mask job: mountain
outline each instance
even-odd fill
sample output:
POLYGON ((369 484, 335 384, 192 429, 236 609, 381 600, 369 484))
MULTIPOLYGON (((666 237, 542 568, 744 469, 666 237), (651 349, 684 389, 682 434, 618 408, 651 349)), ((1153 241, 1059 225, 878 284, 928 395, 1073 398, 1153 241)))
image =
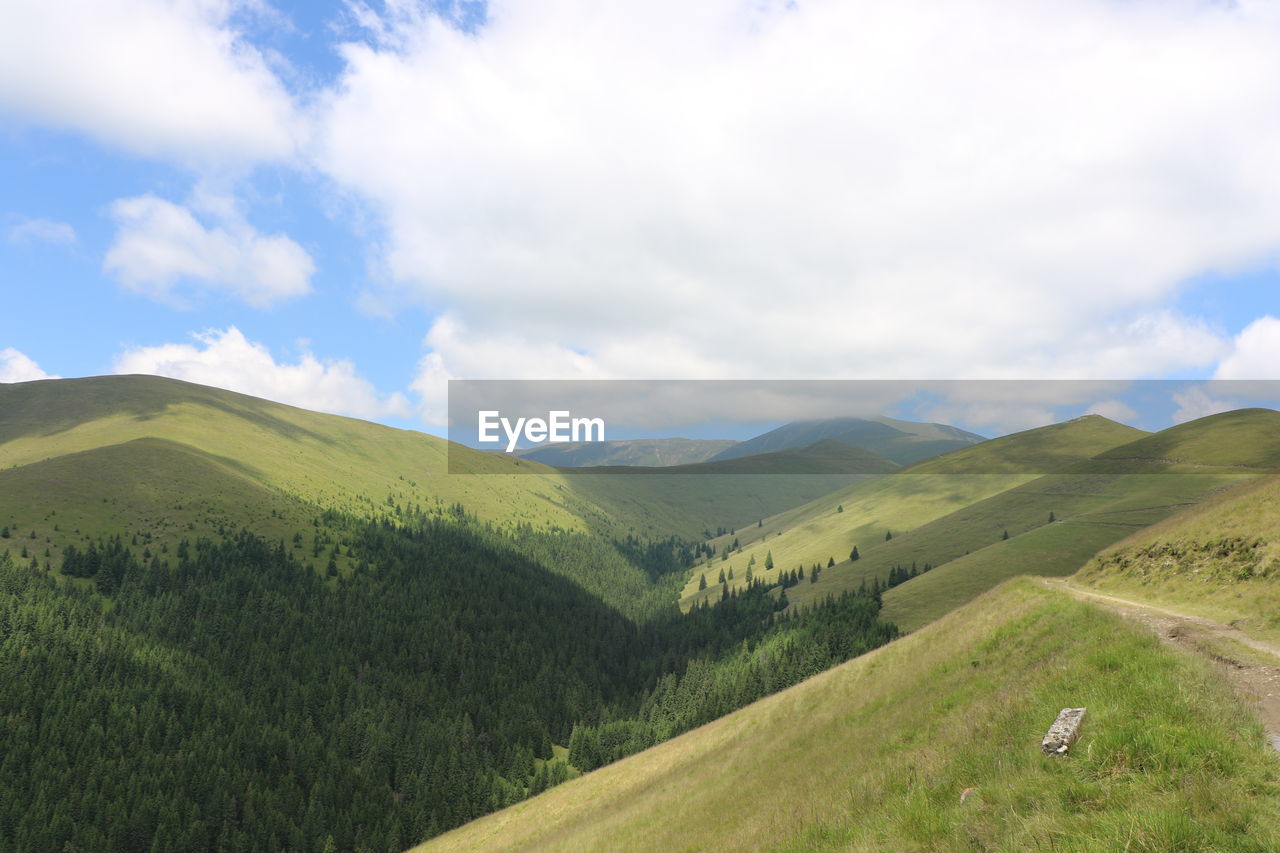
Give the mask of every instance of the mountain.
MULTIPOLYGON (((393 518, 414 509, 432 517, 450 517, 460 510, 503 528, 559 529, 604 540, 699 539, 705 530, 748 523, 848 484, 857 477, 841 474, 773 478, 769 488, 745 478, 680 477, 678 484, 622 478, 578 478, 539 463, 471 450, 430 435, 292 407, 218 389, 152 376, 111 376, 0 385, 0 524, 39 533, 55 552, 75 538, 123 531, 174 547, 181 537, 246 528, 273 539, 289 535, 327 510, 365 518, 393 518)), ((606 580, 592 580, 602 591, 606 580)))
POLYGON ((840 418, 800 421, 789 423, 747 441, 738 443, 714 456, 711 462, 790 448, 807 446, 826 439, 841 441, 875 452, 900 465, 906 465, 959 448, 985 441, 983 437, 948 425, 905 421, 883 417, 869 418, 840 418))
MULTIPOLYGON (((746 510, 763 514, 792 494, 813 496, 822 481, 845 485, 861 474, 610 474, 569 476, 551 467, 449 446, 443 439, 303 410, 200 386, 147 377, 105 377, 0 386, 0 670, 0 765, 0 849, 288 849, 397 850, 553 785, 575 772, 564 760, 564 746, 605 721, 630 725, 630 739, 597 750, 637 749, 695 725, 693 716, 638 719, 657 686, 709 671, 730 685, 741 647, 778 649, 741 688, 685 708, 717 716, 892 638, 871 597, 847 597, 783 620, 773 591, 758 586, 716 607, 680 613, 675 587, 697 550, 681 533, 746 510)), ((811 451, 819 468, 850 459, 892 466, 862 450, 811 451)))
POLYGON ((534 448, 515 451, 518 456, 548 465, 563 467, 609 466, 671 466, 703 462, 739 443, 733 440, 665 438, 547 444, 534 448))
MULTIPOLYGON (((872 569, 883 576, 894 563, 875 562, 874 550, 883 547, 901 548, 902 543, 884 541, 887 532, 898 538, 905 532, 927 526, 968 507, 1039 478, 1045 471, 1060 470, 1147 434, 1095 415, 974 444, 902 469, 889 475, 860 482, 711 541, 718 554, 711 562, 693 572, 683 592, 685 607, 716 591, 698 593, 699 579, 706 569, 718 574, 720 568, 734 567, 740 583, 745 565, 751 561, 762 566, 770 554, 781 571, 835 562, 818 585, 803 584, 789 592, 794 601, 857 587, 872 569), (864 558, 856 564, 845 565, 855 544, 864 558), (722 559, 736 540, 741 547, 726 560, 722 559)), ((989 520, 975 527, 967 536, 989 539, 989 520)), ((948 533, 941 540, 954 546, 961 543, 948 533)), ((941 554, 931 557, 936 565, 942 562, 941 554)), ((907 555, 907 565, 920 555, 907 555)))
POLYGON ((1252 409, 1210 416, 1176 426, 1108 450, 1061 473, 1051 474, 956 514, 950 533, 921 529, 885 545, 897 545, 899 553, 878 552, 880 565, 930 559, 938 568, 884 594, 885 612, 908 629, 923 625, 1005 579, 1031 570, 1040 575, 1064 576, 1074 573, 1099 551, 1162 520, 1197 506, 1217 495, 1243 494, 1249 483, 1268 476, 1280 462, 1280 412, 1252 409), (956 544, 939 549, 941 541, 966 542, 964 555, 946 559, 957 552, 956 544), (975 531, 983 531, 988 541, 974 541, 975 531), (1051 511, 1056 521, 1047 522, 1051 511))
POLYGON ((660 467, 628 466, 598 466, 582 474, 597 475, 601 473, 665 475, 675 474, 690 475, 751 474, 790 475, 825 475, 846 474, 879 475, 898 470, 900 466, 878 454, 834 439, 825 439, 812 445, 730 459, 660 467))
POLYGON ((958 847, 993 850, 1261 850, 1280 849, 1280 792, 1274 784, 1276 760, 1254 715, 1207 664, 1162 645, 1142 628, 1026 580, 1003 586, 922 630, 683 735, 441 836, 417 850, 953 850, 958 847), (1087 707, 1081 738, 1066 757, 1046 758, 1039 741, 1062 707, 1087 707))
MULTIPOLYGON (((1232 706, 1153 642, 1131 643, 1090 609, 1026 582, 983 593, 1015 573, 1068 574, 1109 543, 1207 499, 1201 525, 1118 553, 1103 573, 1120 585, 1191 555, 1187 572, 1163 577, 1169 595, 1194 593, 1198 569, 1269 578, 1271 493, 1245 483, 1275 476, 1277 413, 1255 410, 1204 419, 1151 436, 1094 416, 966 447, 907 466, 835 439, 738 458, 676 466, 567 469, 460 448, 441 439, 154 377, 106 377, 0 385, 0 765, 0 849, 400 849, 552 788, 552 808, 510 838, 555 847, 842 846, 947 847, 959 832, 978 847, 1112 847, 1137 814, 1155 846, 1226 847, 1218 826, 1243 826, 1266 847, 1275 810, 1232 706), (1063 705, 1087 701, 1100 727, 1071 764, 1009 759, 1063 705), (1040 790, 1079 767, 1074 813, 1040 790), (992 810, 956 808, 960 783, 990 792, 992 810), (690 781, 678 792, 659 768, 647 754, 690 781), (877 653, 899 633, 884 613, 916 633, 877 653), (719 566, 737 568, 732 582, 713 582, 719 566), (821 672, 869 652, 841 675, 821 672), (1170 768, 1179 784, 1165 784, 1151 768, 1170 768), (1201 697, 1195 712, 1166 697, 1201 697)), ((448 844, 506 844, 501 814, 445 838, 448 844)), ((1233 595, 1264 594, 1252 617, 1264 625, 1267 587, 1216 584, 1200 599, 1225 611, 1233 595)))

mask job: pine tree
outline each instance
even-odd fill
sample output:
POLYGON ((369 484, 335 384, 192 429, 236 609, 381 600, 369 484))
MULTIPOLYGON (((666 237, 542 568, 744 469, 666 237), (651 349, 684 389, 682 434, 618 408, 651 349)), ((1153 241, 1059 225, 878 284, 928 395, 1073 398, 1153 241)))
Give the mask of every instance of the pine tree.
POLYGON ((1002 534, 1001 539, 1003 540, 1007 540, 1009 539, 1009 535, 1007 529, 1005 529, 1002 534))
POLYGON ((885 534, 885 541, 890 541, 892 538, 892 532, 887 530, 885 534))
POLYGON ((834 557, 833 556, 829 556, 827 567, 831 567, 835 565, 834 557))
POLYGON ((1052 523, 1056 521, 1055 513, 1051 510, 1048 517, 1048 523, 1052 523))
POLYGON ((699 585, 698 590, 700 591, 707 589, 707 584, 705 576, 705 572, 700 575, 699 585))
POLYGON ((857 561, 860 557, 860 555, 856 544, 851 551, 849 557, 850 561, 857 561))
POLYGON ((767 554, 765 562, 765 570, 772 570, 774 567, 774 561, 770 550, 767 554))

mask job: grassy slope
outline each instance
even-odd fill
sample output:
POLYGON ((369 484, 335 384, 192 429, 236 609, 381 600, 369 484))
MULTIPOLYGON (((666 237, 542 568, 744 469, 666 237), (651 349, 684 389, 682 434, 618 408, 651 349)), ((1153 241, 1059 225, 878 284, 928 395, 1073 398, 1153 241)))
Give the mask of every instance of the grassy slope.
POLYGON ((1168 604, 1224 622, 1237 624, 1250 632, 1280 641, 1280 474, 1274 474, 1223 494, 1120 541, 1091 559, 1077 574, 1075 581, 1108 592, 1157 604, 1168 604))
POLYGON ((921 631, 720 720, 433 840, 425 850, 758 849, 954 850, 960 847, 1005 850, 1273 850, 1280 846, 1280 761, 1265 744, 1261 727, 1217 673, 1102 610, 1024 581, 1006 585, 921 631), (1089 707, 1082 738, 1067 758, 1046 758, 1038 742, 1060 708, 1079 705, 1089 707), (977 788, 966 803, 959 798, 965 788, 977 788))
MULTIPOLYGON (((684 476, 678 489, 662 490, 657 483, 634 483, 628 478, 606 478, 591 484, 540 465, 456 448, 453 461, 488 476, 448 474, 448 442, 433 436, 290 407, 216 389, 154 377, 101 377, 0 385, 0 471, 113 446, 121 448, 109 464, 119 471, 132 471, 151 487, 149 504, 139 510, 151 519, 176 512, 192 485, 187 478, 169 476, 178 467, 165 460, 154 473, 149 446, 135 439, 164 439, 201 462, 221 463, 202 490, 208 494, 244 488, 238 477, 281 496, 281 500, 369 516, 385 511, 387 501, 443 511, 457 501, 484 520, 597 532, 609 536, 626 534, 698 537, 707 526, 736 523, 804 501, 848 481, 848 474, 831 481, 819 475, 772 493, 732 479, 684 476)), ((104 456, 73 457, 82 465, 80 490, 66 507, 86 533, 106 532, 119 520, 96 505, 115 497, 113 473, 93 468, 104 456)), ((0 522, 35 528, 43 536, 58 537, 44 518, 52 508, 38 490, 35 494, 0 491, 0 522)), ((248 505, 238 512, 229 509, 230 521, 261 527, 262 514, 248 505)))
POLYGON ((1252 408, 1199 419, 1109 450, 1065 474, 1053 474, 962 511, 936 526, 953 526, 949 535, 925 527, 902 539, 899 551, 918 539, 920 560, 929 559, 939 568, 885 593, 885 615, 907 630, 915 629, 1007 578, 1024 573, 1070 575, 1106 546, 1222 492, 1257 478, 1280 463, 1280 412, 1252 408), (944 562, 935 555, 959 542, 970 552, 944 562), (975 530, 989 538, 979 548, 969 548, 975 530), (1009 529, 1011 539, 999 540, 1000 530, 1009 529), (1054 512, 1059 522, 1047 524, 1049 511, 1054 512))
MULTIPOLYGON (((770 552, 779 571, 826 562, 833 556, 838 564, 824 571, 821 584, 803 584, 788 592, 794 602, 858 586, 864 577, 885 571, 896 562, 929 561, 936 565, 995 540, 1014 519, 982 511, 947 522, 947 516, 1038 478, 1038 474, 1068 465, 1146 434, 1095 415, 990 441, 922 462, 885 477, 860 483, 764 521, 761 527, 752 526, 714 541, 720 551, 737 536, 744 548, 725 562, 718 557, 694 571, 682 594, 685 606, 698 600, 698 576, 707 571, 709 584, 715 580, 721 567, 733 566, 738 583, 744 579, 746 565, 754 555, 759 572, 770 552), (863 559, 852 564, 847 557, 856 544, 863 559), (935 525, 927 531, 904 539, 903 532, 923 529, 935 525), (921 557, 930 542, 937 544, 931 556, 921 557), (894 531, 895 539, 885 542, 885 531, 894 531)), ((701 595, 719 593, 714 588, 701 595)), ((1047 519, 1048 509, 1038 519, 1047 519)))

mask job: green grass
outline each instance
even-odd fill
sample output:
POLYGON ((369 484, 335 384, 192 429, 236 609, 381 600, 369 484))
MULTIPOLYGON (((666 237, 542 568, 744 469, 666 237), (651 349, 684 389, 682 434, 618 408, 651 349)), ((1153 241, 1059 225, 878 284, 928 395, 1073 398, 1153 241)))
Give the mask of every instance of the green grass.
POLYGON ((1280 467, 1280 411, 1255 408, 1235 410, 1210 416, 1178 425, 1102 454, 1102 458, 1156 460, 1216 466, 1280 467))
POLYGON ((1280 641, 1280 474, 1273 474, 1214 498, 1122 540, 1087 562, 1075 577, 1077 583, 1106 592, 1157 604, 1164 604, 1241 627, 1273 641, 1280 641))
POLYGON ((907 564, 907 557, 937 568, 885 593, 885 614, 905 630, 914 630, 1005 580, 1020 574, 1059 576, 1072 574, 1099 550, 1140 529, 1214 494, 1257 476, 1256 472, 1195 467, 1179 473, 1141 474, 1053 474, 960 511, 947 518, 900 538, 896 548, 874 552, 863 572, 884 577, 891 563, 907 564), (1046 520, 1052 510, 1057 520, 1051 524, 1046 520), (1011 536, 1007 541, 1000 538, 1005 529, 1011 536))
MULTIPOLYGON (((93 467, 101 457, 74 455, 109 447, 123 448, 110 464, 154 488, 160 507, 179 504, 191 485, 166 463, 153 472, 148 447, 136 439, 162 439, 221 465, 221 474, 236 475, 287 500, 365 517, 376 516, 397 504, 443 513, 458 502, 480 518, 501 526, 526 525, 596 533, 607 537, 623 535, 700 537, 704 529, 773 513, 849 482, 851 475, 799 475, 769 490, 759 480, 687 476, 672 484, 664 478, 572 477, 533 462, 454 448, 454 467, 486 474, 478 477, 449 472, 449 443, 433 436, 295 408, 221 390, 155 377, 130 376, 46 381, 0 386, 0 472, 60 458, 74 458, 84 467, 79 474, 86 501, 115 498, 112 472, 93 467)), ((29 516, 25 495, 0 492, 0 517, 29 516)), ((255 504, 231 513, 231 520, 251 526, 261 518, 255 504)), ((57 503, 56 491, 33 495, 41 505, 57 503)))
POLYGON ((1266 746, 1261 726, 1209 664, 1163 646, 1152 636, 1095 607, 1025 581, 1005 585, 923 630, 667 743, 592 773, 434 840, 422 849, 673 850, 769 849, 930 850, 1273 850, 1280 846, 1280 759, 1266 746), (1087 706, 1083 736, 1065 759, 1042 756, 1038 741, 1062 707, 1087 706), (976 789, 962 804, 961 792, 976 789))
POLYGON ((721 568, 734 567, 735 581, 744 582, 746 564, 754 557, 758 573, 771 552, 778 571, 836 560, 837 565, 825 570, 820 584, 803 584, 788 593, 796 602, 856 587, 865 577, 885 573, 894 563, 942 563, 997 540, 1006 526, 1029 528, 1046 519, 1052 506, 1031 514, 1015 503, 1014 514, 991 504, 966 515, 955 514, 1040 478, 1043 473, 1075 464, 1103 450, 1146 434, 1095 415, 974 445, 850 487, 769 519, 713 541, 721 552, 737 536, 744 547, 724 562, 717 556, 706 567, 696 567, 682 593, 685 607, 718 590, 698 593, 698 576, 705 571, 714 579, 721 568), (863 559, 853 564, 847 558, 856 544, 863 559), (895 539, 885 542, 885 531, 891 531, 895 539))

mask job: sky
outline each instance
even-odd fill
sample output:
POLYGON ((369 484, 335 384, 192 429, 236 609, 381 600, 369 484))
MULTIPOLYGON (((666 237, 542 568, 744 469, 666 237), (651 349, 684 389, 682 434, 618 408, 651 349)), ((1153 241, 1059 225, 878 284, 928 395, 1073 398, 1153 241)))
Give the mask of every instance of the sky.
MULTIPOLYGON (((272 2, 268 0, 45 0, 0 3, 0 382, 120 373, 169 375, 311 408, 439 433, 444 426, 447 379, 1280 379, 1280 1, 1029 0, 1025 2, 804 0, 413 2, 272 2)), ((1030 415, 1009 401, 952 400, 936 412, 986 435, 1025 425, 1030 415)), ((1229 404, 1203 390, 1203 405, 1178 408, 1171 419, 1229 404)), ((1080 399, 1080 413, 1109 403, 1080 399)))

